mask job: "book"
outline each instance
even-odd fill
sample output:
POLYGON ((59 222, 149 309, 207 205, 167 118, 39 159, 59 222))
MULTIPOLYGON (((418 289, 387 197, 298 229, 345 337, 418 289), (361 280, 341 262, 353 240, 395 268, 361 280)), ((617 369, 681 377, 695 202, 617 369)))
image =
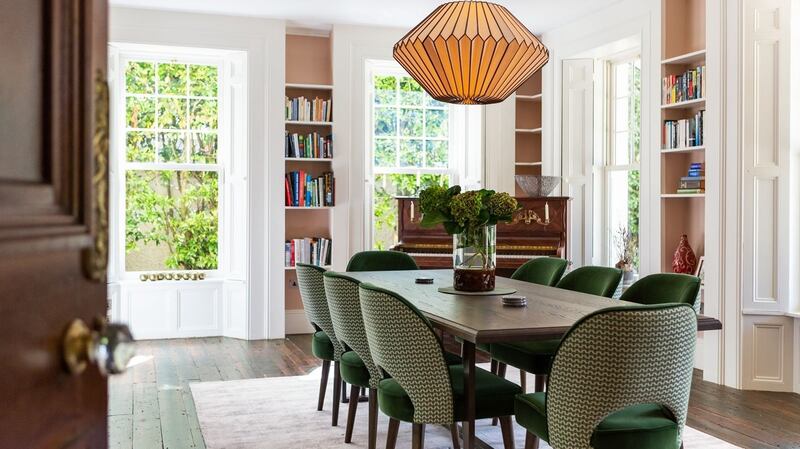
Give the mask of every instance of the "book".
POLYGON ((677 194, 694 194, 705 193, 705 192, 704 188, 681 188, 677 189, 677 194))
POLYGON ((674 75, 668 75, 662 78, 662 104, 671 104, 703 98, 705 87, 705 66, 703 65, 688 70, 682 74, 674 75))
POLYGON ((285 142, 285 157, 292 158, 333 158, 332 135, 323 136, 316 132, 306 134, 290 133, 287 130, 285 142))
POLYGON ((704 109, 696 113, 693 117, 685 119, 675 120, 665 120, 662 127, 662 149, 675 149, 680 148, 695 147, 704 145, 703 129, 704 113, 704 109))
POLYGON ((326 172, 316 177, 302 170, 287 172, 285 181, 286 191, 286 206, 299 207, 313 207, 334 206, 334 190, 335 182, 332 172, 326 172))
POLYGON ((322 237, 306 237, 285 240, 285 259, 287 267, 294 267, 298 263, 303 263, 321 266, 330 265, 331 261, 330 253, 331 243, 330 239, 322 237))
POLYGON ((285 117, 287 121, 303 121, 328 122, 332 122, 332 99, 322 99, 318 97, 312 99, 308 99, 303 96, 292 98, 285 96, 285 117))
POLYGON ((681 180, 679 184, 679 189, 704 189, 705 187, 705 182, 704 180, 692 181, 685 180, 681 180))

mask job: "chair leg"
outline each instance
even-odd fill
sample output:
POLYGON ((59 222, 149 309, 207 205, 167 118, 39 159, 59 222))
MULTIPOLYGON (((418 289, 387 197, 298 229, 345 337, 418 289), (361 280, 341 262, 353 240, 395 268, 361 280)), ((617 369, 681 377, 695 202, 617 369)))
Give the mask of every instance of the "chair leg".
POLYGON ((498 366, 499 362, 497 360, 493 359, 491 359, 491 363, 490 368, 491 373, 496 374, 498 373, 498 366))
POLYGON ((318 400, 318 406, 317 410, 319 411, 323 410, 323 406, 326 393, 327 386, 329 373, 330 369, 330 361, 324 360, 322 366, 322 372, 318 400))
POLYGON ((395 449, 398 434, 399 426, 400 422, 394 418, 390 418, 388 426, 386 446, 386 449, 395 449))
MULTIPOLYGON (((499 377, 505 378, 507 368, 507 364, 498 361, 497 364, 497 368, 495 372, 499 377)), ((492 426, 497 426, 499 420, 495 417, 496 418, 492 418, 492 426)), ((493 358, 492 362, 494 363, 495 361, 493 358)))
POLYGON ((523 394, 527 393, 527 374, 524 370, 520 370, 520 384, 522 391, 523 394))
POLYGON ((341 384, 342 392, 341 403, 345 404, 349 402, 349 398, 347 392, 347 386, 346 382, 342 379, 341 384))
POLYGON ((377 389, 369 389, 368 410, 368 418, 369 422, 368 429, 368 449, 376 449, 377 427, 378 414, 377 397, 377 389))
POLYGON ((414 423, 412 426, 412 449, 424 449, 425 431, 425 424, 421 424, 414 423))
POLYGON ((525 449, 539 449, 539 438, 531 432, 527 432, 526 434, 525 445, 525 449))
POLYGON ((515 446, 514 441, 514 436, 511 416, 503 416, 498 418, 499 419, 503 441, 504 449, 514 449, 515 446))
POLYGON ((354 424, 355 419, 360 396, 359 392, 361 387, 355 386, 351 386, 349 402, 348 414, 347 418, 345 438, 345 443, 351 443, 354 424))
POLYGON ((450 429, 453 447, 453 449, 460 449, 460 439, 458 431, 458 424, 454 422, 450 425, 450 429))
POLYGON ((341 396, 342 384, 339 366, 339 362, 337 360, 334 364, 334 380, 333 384, 334 390, 333 394, 334 394, 332 406, 332 426, 338 426, 338 422, 339 406, 341 396))
POLYGON ((535 377, 535 387, 534 391, 537 392, 544 392, 548 376, 543 374, 536 374, 535 377))

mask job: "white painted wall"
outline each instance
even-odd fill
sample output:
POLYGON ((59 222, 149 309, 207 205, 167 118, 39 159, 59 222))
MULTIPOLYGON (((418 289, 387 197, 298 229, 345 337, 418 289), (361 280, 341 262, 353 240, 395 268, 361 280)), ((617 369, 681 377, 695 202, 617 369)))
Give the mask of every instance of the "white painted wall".
POLYGON ((285 27, 283 21, 123 8, 112 8, 110 14, 110 42, 234 50, 246 53, 247 107, 245 127, 239 128, 233 138, 247 140, 247 166, 238 169, 247 185, 247 200, 247 232, 244 239, 233 236, 233 247, 243 253, 243 263, 233 266, 226 278, 192 282, 147 284, 134 280, 112 285, 109 292, 116 319, 130 321, 136 338, 157 338, 183 336, 224 335, 253 339, 282 338, 284 334, 283 217, 283 185, 269 179, 283 179, 283 119, 285 27))

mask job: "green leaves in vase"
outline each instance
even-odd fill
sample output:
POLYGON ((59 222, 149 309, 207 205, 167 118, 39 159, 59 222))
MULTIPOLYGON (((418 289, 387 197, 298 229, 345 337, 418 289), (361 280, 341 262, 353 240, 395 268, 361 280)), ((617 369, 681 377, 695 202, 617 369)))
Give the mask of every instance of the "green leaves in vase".
POLYGON ((420 192, 420 207, 422 214, 421 227, 433 227, 441 224, 449 235, 473 231, 478 228, 487 225, 494 225, 500 222, 509 222, 513 220, 513 214, 520 208, 515 198, 506 193, 501 193, 485 189, 462 192, 460 185, 447 188, 440 186, 432 186, 420 192))

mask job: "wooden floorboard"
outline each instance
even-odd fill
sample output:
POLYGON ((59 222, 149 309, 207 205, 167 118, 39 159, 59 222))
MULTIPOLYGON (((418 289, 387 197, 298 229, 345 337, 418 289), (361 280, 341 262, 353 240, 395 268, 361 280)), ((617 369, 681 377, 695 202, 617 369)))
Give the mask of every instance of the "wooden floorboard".
MULTIPOLYGON (((318 366, 319 362, 312 356, 310 336, 304 335, 271 341, 248 341, 217 337, 173 340, 152 340, 138 343, 136 364, 123 375, 111 377, 109 384, 109 447, 113 449, 205 448, 189 386, 193 382, 213 381, 306 374, 318 366)), ((750 449, 800 449, 800 394, 741 391, 705 382, 699 373, 694 378, 689 408, 688 425, 738 446, 750 449)))

